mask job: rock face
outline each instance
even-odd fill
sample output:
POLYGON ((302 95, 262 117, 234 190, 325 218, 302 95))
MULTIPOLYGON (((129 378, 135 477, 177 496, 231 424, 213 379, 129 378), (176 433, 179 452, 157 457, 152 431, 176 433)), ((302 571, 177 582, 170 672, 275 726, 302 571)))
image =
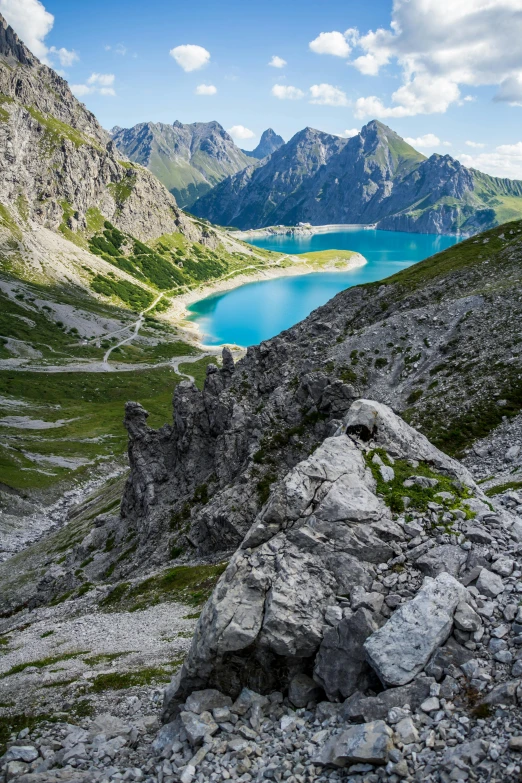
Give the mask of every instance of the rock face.
POLYGON ((197 235, 189 220, 178 210, 174 199, 146 169, 123 162, 111 139, 94 117, 72 94, 65 80, 51 69, 37 60, 0 15, 0 91, 2 95, 0 131, 0 201, 11 213, 3 228, 12 224, 27 225, 28 220, 55 231, 59 229, 86 230, 102 215, 120 229, 143 240, 184 229, 197 235))
POLYGON ((255 149, 250 151, 242 150, 247 156, 259 159, 267 157, 284 145, 284 139, 271 128, 269 128, 263 132, 259 144, 255 149))
POLYGON ((455 578, 444 572, 434 579, 428 577, 415 597, 409 602, 400 607, 383 627, 366 640, 365 647, 369 663, 379 676, 384 685, 389 686, 405 685, 421 672, 434 652, 446 641, 452 629, 454 611, 460 603, 466 601, 467 591, 455 578))
MULTIPOLYGON (((422 454, 458 484, 465 481, 470 491, 479 493, 466 470, 436 449, 385 406, 363 399, 353 405, 337 435, 326 439, 313 454, 290 471, 275 487, 232 559, 200 617, 189 656, 167 692, 165 710, 169 716, 192 690, 210 686, 233 696, 245 685, 261 692, 284 689, 298 672, 310 673, 331 699, 343 698, 366 686, 371 673, 364 656, 385 684, 402 685, 422 671, 430 656, 449 636, 454 609, 467 598, 467 590, 447 573, 427 582, 414 599, 405 603, 379 631, 384 619, 370 593, 367 603, 374 611, 359 607, 353 614, 346 596, 353 595, 354 607, 365 601, 360 585, 368 586, 401 552, 401 542, 407 548, 405 531, 377 492, 375 477, 369 467, 372 449, 380 448, 394 454, 395 460, 414 460, 422 454), (413 637, 413 652, 407 653, 413 637)), ((396 580, 389 578, 390 588, 396 580)))
POLYGON ((132 161, 148 168, 165 186, 173 195, 181 206, 189 207, 200 197, 225 178, 254 163, 250 157, 236 146, 233 140, 220 124, 215 122, 184 124, 176 120, 172 125, 152 122, 141 123, 129 129, 115 128, 112 132, 112 137, 118 150, 132 161))
POLYGON ((499 198, 522 195, 522 182, 500 179, 466 168, 448 155, 434 154, 428 159, 416 151, 391 129, 376 120, 362 128, 359 134, 345 141, 307 128, 301 131, 257 169, 238 174, 226 180, 194 205, 193 213, 224 225, 232 225, 242 229, 306 222, 316 225, 338 223, 376 223, 382 229, 431 233, 453 233, 458 230, 474 233, 498 222, 495 208, 490 206, 488 193, 494 192, 499 198), (448 204, 449 200, 457 202, 459 206, 448 204))

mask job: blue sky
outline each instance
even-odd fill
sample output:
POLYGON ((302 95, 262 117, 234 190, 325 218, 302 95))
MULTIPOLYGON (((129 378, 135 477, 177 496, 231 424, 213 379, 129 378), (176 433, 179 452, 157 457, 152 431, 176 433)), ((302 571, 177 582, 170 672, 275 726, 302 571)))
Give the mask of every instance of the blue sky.
POLYGON ((286 139, 307 125, 335 134, 351 133, 376 116, 426 153, 447 153, 492 174, 522 178, 522 9, 520 0, 333 0, 265 0, 261 4, 216 0, 166 1, 74 0, 0 0, 0 10, 32 50, 64 74, 76 93, 107 129, 115 125, 127 127, 142 121, 185 122, 216 120, 234 133, 239 146, 254 148, 262 131, 270 126, 286 139), (276 68, 268 64, 274 56, 283 60, 276 68))

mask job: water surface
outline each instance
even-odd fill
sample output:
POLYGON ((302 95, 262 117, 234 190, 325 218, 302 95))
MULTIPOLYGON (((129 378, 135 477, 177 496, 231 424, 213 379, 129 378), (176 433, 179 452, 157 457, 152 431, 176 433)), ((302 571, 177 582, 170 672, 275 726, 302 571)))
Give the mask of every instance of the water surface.
POLYGON ((285 254, 297 254, 320 250, 341 249, 353 250, 362 254, 369 262, 364 266, 350 271, 322 272, 250 283, 223 293, 214 294, 189 306, 190 315, 187 319, 198 323, 204 336, 202 341, 209 345, 232 343, 244 346, 256 344, 275 335, 306 317, 310 312, 326 302, 340 291, 352 286, 382 279, 455 244, 460 238, 453 236, 357 229, 346 230, 301 237, 278 235, 251 241, 252 245, 285 254))

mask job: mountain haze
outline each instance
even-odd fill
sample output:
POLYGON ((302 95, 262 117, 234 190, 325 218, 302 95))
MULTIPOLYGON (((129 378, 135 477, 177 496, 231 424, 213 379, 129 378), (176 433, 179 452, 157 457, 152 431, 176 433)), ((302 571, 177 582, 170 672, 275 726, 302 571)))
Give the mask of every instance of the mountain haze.
POLYGON ((362 128, 359 134, 347 140, 309 129, 300 132, 256 169, 250 168, 227 179, 193 205, 192 212, 216 223, 235 226, 242 229, 309 222, 315 225, 338 223, 375 223, 382 229, 436 233, 474 232, 522 215, 522 182, 496 178, 466 167, 448 155, 434 154, 428 158, 418 152, 387 126, 377 121, 372 121, 362 128), (320 147, 316 150, 314 140, 321 138, 320 147), (323 150, 330 151, 322 159, 323 150))
POLYGON ((117 149, 132 161, 148 168, 165 186, 174 196, 181 206, 190 207, 193 202, 225 178, 239 171, 252 163, 251 159, 235 145, 234 141, 218 122, 183 124, 177 121, 171 125, 162 123, 141 123, 129 129, 113 128, 113 139, 117 149))

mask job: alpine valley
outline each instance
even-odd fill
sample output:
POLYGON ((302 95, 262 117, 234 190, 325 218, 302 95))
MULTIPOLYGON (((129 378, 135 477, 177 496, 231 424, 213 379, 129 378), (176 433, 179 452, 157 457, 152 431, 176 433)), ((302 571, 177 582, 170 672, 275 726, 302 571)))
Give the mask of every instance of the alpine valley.
POLYGON ((254 152, 242 152, 218 123, 144 124, 107 133, 56 72, 38 60, 0 16, 0 779, 2 783, 224 783, 400 783, 497 783, 520 780, 522 741, 522 345, 522 184, 469 170, 448 156, 423 157, 382 123, 372 121, 350 140, 306 128, 286 143, 269 129, 254 152), (182 317, 187 302, 250 280, 365 264, 355 253, 333 250, 290 257, 249 246, 224 227, 251 228, 302 223, 371 223, 390 230, 468 234, 462 241, 381 281, 349 287, 286 331, 249 349, 205 349, 182 317))

